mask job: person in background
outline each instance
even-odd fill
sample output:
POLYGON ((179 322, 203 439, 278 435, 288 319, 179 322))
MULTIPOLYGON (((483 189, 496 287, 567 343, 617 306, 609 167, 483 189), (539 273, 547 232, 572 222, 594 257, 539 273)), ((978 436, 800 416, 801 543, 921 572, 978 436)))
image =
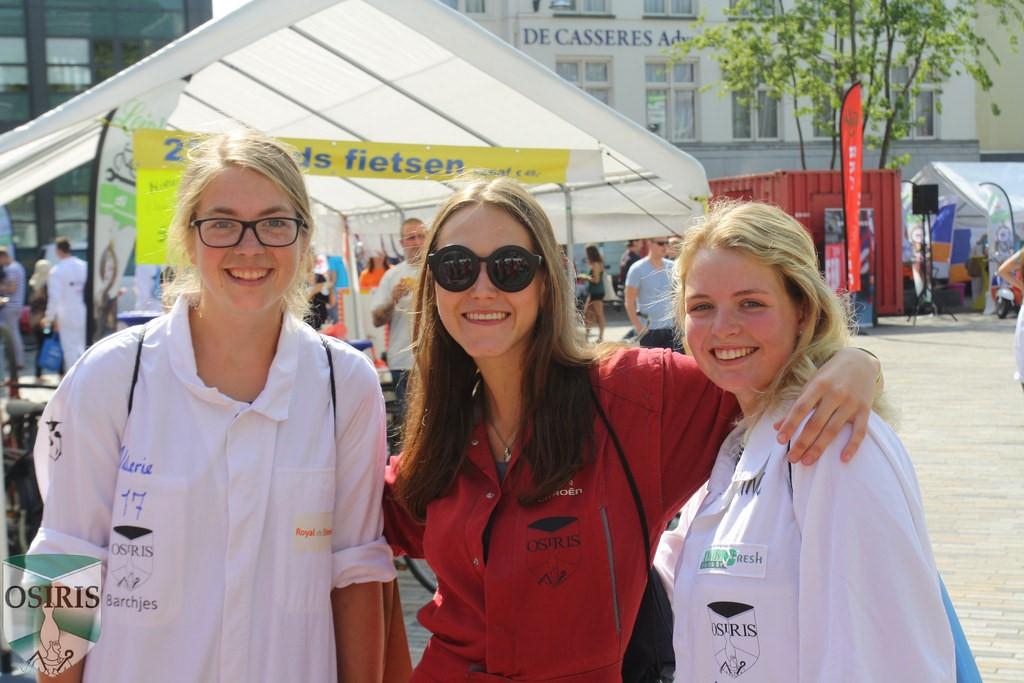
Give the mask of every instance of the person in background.
POLYGON ((626 278, 624 304, 627 314, 641 346, 682 350, 676 338, 671 303, 671 275, 673 262, 665 257, 670 241, 665 237, 647 239, 648 256, 635 262, 630 268, 626 278))
POLYGON ((791 467, 786 443, 778 443, 773 425, 789 408, 819 367, 849 342, 850 311, 820 276, 815 247, 805 227, 777 207, 758 203, 724 202, 712 207, 705 221, 688 229, 676 267, 677 316, 685 325, 687 351, 715 386, 737 398, 744 418, 722 443, 709 481, 684 507, 680 527, 663 535, 655 564, 666 580, 673 604, 676 680, 815 683, 884 681, 954 683, 955 652, 925 521, 921 494, 910 458, 896 434, 877 413, 870 413, 866 437, 847 466, 839 464, 839 445, 830 445, 815 468, 791 467))
POLYGON ((606 324, 604 307, 605 289, 605 282, 604 278, 605 270, 603 258, 597 245, 590 244, 585 247, 586 258, 589 268, 587 276, 587 297, 584 309, 584 317, 586 332, 588 336, 591 320, 595 321, 598 327, 598 334, 597 343, 602 343, 606 324))
POLYGON ((319 331, 324 325, 328 319, 330 310, 335 304, 334 271, 329 270, 326 275, 314 271, 310 272, 306 293, 309 309, 304 320, 314 329, 319 331))
MULTIPOLYGON (((999 267, 997 271, 998 276, 1009 282, 1020 290, 1024 292, 1024 249, 1022 248, 1005 260, 999 267)), ((1014 353, 1016 368, 1015 377, 1024 390, 1024 306, 1020 307, 1018 314, 1014 339, 1014 353)))
POLYGON ((381 250, 375 250, 370 252, 368 263, 366 269, 360 273, 359 280, 360 292, 367 293, 373 291, 378 287, 386 271, 390 269, 385 253, 381 250))
MULTIPOLYGON (((471 181, 450 196, 435 215, 417 288, 415 362, 411 376, 402 455, 390 461, 385 498, 385 535, 393 547, 428 561, 439 579, 436 595, 419 613, 419 620, 433 635, 413 676, 413 683, 465 681, 560 681, 622 683, 622 663, 649 572, 637 511, 615 445, 620 443, 637 483, 654 545, 669 519, 708 476, 722 437, 731 429, 737 410, 735 399, 710 383, 688 357, 662 349, 616 348, 601 356, 579 336, 573 288, 548 218, 532 194, 507 177, 471 181)), ((849 420, 866 421, 878 371, 878 362, 858 350, 842 350, 803 395, 805 409, 796 409, 780 427, 783 440, 816 403, 820 409, 791 452, 794 459, 817 454, 849 420)), ((848 449, 860 442, 856 428, 848 449)))
POLYGON ((47 287, 48 298, 44 327, 48 327, 58 333, 64 358, 64 368, 70 368, 86 350, 86 306, 84 291, 87 275, 87 265, 85 261, 73 255, 70 241, 65 237, 57 237, 55 241, 57 261, 49 273, 47 287))
MULTIPOLYGON (((44 341, 52 335, 52 331, 46 328, 44 324, 48 302, 47 289, 48 276, 51 269, 51 263, 44 258, 39 258, 34 265, 32 275, 29 279, 29 295, 28 304, 30 313, 29 318, 29 325, 35 340, 36 357, 37 361, 44 341)), ((37 363, 35 369, 37 381, 41 381, 43 370, 37 363)))
POLYGON ((365 356, 344 343, 326 339, 302 323, 313 228, 309 197, 293 151, 254 131, 239 130, 206 138, 191 147, 167 241, 176 276, 163 293, 172 310, 147 324, 104 337, 70 368, 44 412, 41 424, 59 425, 61 439, 52 441, 44 428, 35 442, 34 463, 45 503, 42 525, 29 553, 72 553, 103 559, 102 635, 81 663, 61 675, 60 681, 95 683, 232 682, 379 683, 383 674, 384 625, 381 582, 395 579, 392 556, 381 535, 386 416, 376 372, 365 356))
POLYGON ((629 270, 633 264, 643 258, 644 240, 639 240, 635 239, 627 241, 627 247, 620 260, 620 268, 618 277, 618 281, 623 287, 629 270))
MULTIPOLYGON (((0 322, 10 331, 14 347, 14 353, 18 370, 24 366, 23 340, 21 336, 20 323, 21 316, 25 301, 26 287, 26 276, 24 268, 18 261, 12 259, 8 248, 0 245, 0 266, 3 272, 3 280, 0 284, 0 292, 9 299, 0 311, 0 322)), ((12 372, 12 376, 17 376, 17 372, 12 372)))
POLYGON ((404 250, 405 260, 387 271, 382 278, 372 300, 372 320, 376 327, 388 326, 387 361, 396 397, 400 408, 399 422, 404 415, 407 375, 413 364, 412 337, 412 318, 413 296, 421 265, 421 256, 426 237, 426 231, 423 222, 415 217, 404 221, 400 227, 400 242, 404 250))

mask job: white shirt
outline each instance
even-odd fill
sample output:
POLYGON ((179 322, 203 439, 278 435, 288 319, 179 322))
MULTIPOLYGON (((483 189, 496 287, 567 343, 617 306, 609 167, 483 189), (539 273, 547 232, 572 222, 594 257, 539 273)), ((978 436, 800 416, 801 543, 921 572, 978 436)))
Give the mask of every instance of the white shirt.
POLYGON ((234 400, 203 384, 197 375, 186 304, 180 299, 171 313, 154 320, 147 329, 132 413, 126 414, 139 328, 122 331, 95 344, 67 374, 45 411, 35 450, 36 471, 46 504, 42 526, 30 552, 78 553, 99 558, 105 563, 101 635, 86 659, 85 682, 277 681, 336 681, 336 662, 330 594, 331 588, 395 578, 390 550, 383 539, 381 506, 385 445, 384 407, 375 371, 363 355, 340 343, 331 343, 338 403, 331 415, 328 363, 318 334, 287 314, 265 388, 252 404, 234 400))
POLYGON ((383 276, 377 289, 374 291, 371 304, 373 309, 389 304, 394 287, 404 280, 410 287, 410 292, 400 298, 391 314, 387 353, 387 361, 389 369, 410 370, 413 365, 413 356, 411 348, 412 336, 412 312, 414 305, 412 289, 414 289, 419 277, 419 267, 412 265, 406 260, 389 269, 383 276))
POLYGON ((857 682, 943 683, 955 681, 955 656, 950 627, 940 596, 937 571, 926 529, 918 484, 908 455, 893 431, 876 415, 871 415, 868 435, 852 462, 841 464, 838 454, 849 435, 849 425, 812 467, 788 466, 785 446, 776 443, 772 416, 761 418, 743 449, 736 431, 724 442, 707 486, 686 505, 679 529, 664 535, 655 560, 673 599, 676 680, 697 683, 857 682))
POLYGON ((85 261, 73 256, 60 258, 48 275, 47 292, 48 296, 46 316, 57 320, 64 326, 85 325, 86 307, 83 292, 87 277, 87 265, 85 261))

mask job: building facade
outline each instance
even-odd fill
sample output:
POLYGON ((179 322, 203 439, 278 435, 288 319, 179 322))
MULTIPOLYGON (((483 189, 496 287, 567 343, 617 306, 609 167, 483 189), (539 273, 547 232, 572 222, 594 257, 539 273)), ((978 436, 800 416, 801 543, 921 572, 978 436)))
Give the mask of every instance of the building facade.
POLYGON ((979 13, 978 34, 983 36, 999 57, 999 64, 986 58, 986 66, 993 81, 993 86, 987 93, 978 88, 977 107, 977 118, 981 160, 1024 162, 1024 133, 1021 128, 1021 123, 1024 119, 1024 59, 1024 51, 1012 49, 1008 28, 999 24, 997 11, 986 3, 978 2, 979 13), (993 104, 999 112, 998 116, 993 110, 993 104))
MULTIPOLYGON (((717 63, 708 54, 699 54, 682 63, 670 64, 665 51, 674 43, 696 35, 699 15, 709 24, 725 22, 730 0, 442 0, 638 123, 678 145, 703 163, 709 178, 801 167, 793 101, 774 101, 763 92, 757 93, 758 107, 747 106, 716 88, 720 75, 717 63)), ((966 75, 959 75, 942 84, 925 83, 915 104, 921 121, 908 138, 894 146, 893 155, 911 154, 903 175, 908 177, 928 161, 975 161, 980 159, 974 82, 966 75)), ((816 135, 810 119, 803 121, 808 169, 829 168, 832 155, 832 138, 816 135)), ((866 151, 866 167, 877 166, 877 153, 866 151)))
MULTIPOLYGON (((139 60, 211 18, 211 0, 0 0, 0 134, 40 115, 139 60)), ((77 248, 85 248, 90 193, 93 184, 91 164, 86 164, 7 205, 19 259, 31 266, 39 247, 50 242, 57 234, 69 237, 77 248)))

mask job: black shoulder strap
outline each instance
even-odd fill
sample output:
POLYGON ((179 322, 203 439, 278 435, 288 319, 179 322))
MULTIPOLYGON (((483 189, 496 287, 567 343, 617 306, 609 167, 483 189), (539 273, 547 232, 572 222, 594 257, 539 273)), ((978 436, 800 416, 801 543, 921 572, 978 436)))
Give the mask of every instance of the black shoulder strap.
POLYGON ((640 523, 645 549, 645 567, 650 569, 651 553, 649 529, 643 508, 641 498, 634 478, 617 435, 606 415, 591 385, 590 390, 592 399, 597 412, 603 422, 614 445, 633 497, 640 523))
POLYGON ((143 325, 140 332, 138 339, 130 390, 128 402, 128 416, 132 410, 134 393, 138 379, 140 368, 141 354, 146 331, 146 325, 143 325))
POLYGON ((329 383, 331 399, 332 414, 336 422, 336 415, 335 411, 336 403, 336 390, 334 373, 333 356, 330 350, 326 336, 320 335, 322 344, 326 353, 329 370, 329 383))

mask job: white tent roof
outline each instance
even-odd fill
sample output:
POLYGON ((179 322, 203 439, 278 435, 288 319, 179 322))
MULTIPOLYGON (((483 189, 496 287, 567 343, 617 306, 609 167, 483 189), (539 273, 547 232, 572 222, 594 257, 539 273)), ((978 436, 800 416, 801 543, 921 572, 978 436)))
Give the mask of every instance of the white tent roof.
POLYGON ((959 215, 983 216, 987 215, 988 196, 990 191, 996 189, 984 183, 994 183, 1004 189, 1011 204, 1015 223, 1019 225, 1024 224, 1024 162, 932 162, 923 167, 913 178, 914 183, 940 184, 940 194, 955 193, 964 203, 958 211, 959 215))
MULTIPOLYGON (((179 79, 191 77, 167 125, 189 131, 220 131, 242 124, 282 137, 504 147, 538 147, 603 150, 605 182, 572 192, 575 241, 597 241, 666 233, 649 212, 678 232, 703 206, 691 198, 710 194, 704 170, 695 159, 593 98, 472 21, 434 0, 307 0, 285 3, 275 0, 254 0, 233 13, 204 25, 146 59, 35 120, 0 137, 0 205, 92 158, 104 116, 122 103, 179 79)), ((317 202, 347 215, 355 231, 393 233, 399 213, 429 217, 451 188, 433 181, 309 177, 309 188, 317 202)), ((565 212, 562 191, 549 185, 537 188, 557 230, 564 236, 565 212)))

